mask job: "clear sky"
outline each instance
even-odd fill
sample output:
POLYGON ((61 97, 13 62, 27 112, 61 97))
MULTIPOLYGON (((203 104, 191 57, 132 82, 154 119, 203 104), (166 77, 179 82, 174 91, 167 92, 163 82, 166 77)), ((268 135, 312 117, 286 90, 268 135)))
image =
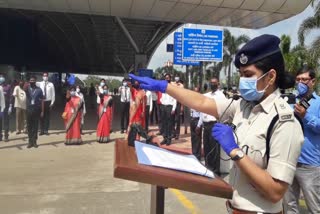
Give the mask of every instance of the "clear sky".
MULTIPOLYGON (((232 34, 236 36, 243 34, 248 35, 251 39, 262 34, 273 34, 280 37, 283 33, 291 36, 291 47, 292 47, 298 44, 297 34, 299 27, 303 20, 310 16, 314 15, 313 8, 310 6, 301 13, 295 16, 280 22, 274 24, 267 27, 256 30, 239 28, 222 27, 218 26, 201 25, 187 24, 182 27, 193 27, 209 29, 221 29, 228 28, 232 34)), ((155 52, 150 61, 148 68, 153 69, 163 66, 165 62, 169 60, 173 61, 173 53, 166 53, 166 44, 173 44, 173 33, 172 33, 165 39, 164 39, 155 52)), ((312 31, 310 35, 308 35, 306 40, 306 44, 310 43, 314 37, 317 32, 319 36, 319 31, 315 32, 312 31)), ((181 28, 176 30, 182 32, 181 28)), ((180 69, 182 66, 175 66, 180 69)))

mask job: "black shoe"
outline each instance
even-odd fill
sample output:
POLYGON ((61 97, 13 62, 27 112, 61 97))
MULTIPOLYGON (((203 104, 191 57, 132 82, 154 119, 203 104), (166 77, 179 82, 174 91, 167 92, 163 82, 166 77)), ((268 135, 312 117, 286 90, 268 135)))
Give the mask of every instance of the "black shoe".
POLYGON ((166 138, 164 139, 163 140, 160 144, 162 145, 167 144, 167 139, 166 138))
POLYGON ((167 146, 171 145, 171 140, 168 140, 166 143, 167 146))
POLYGON ((28 144, 27 148, 29 148, 34 147, 32 145, 28 144))
POLYGON ((120 130, 122 131, 119 133, 123 134, 124 132, 124 130, 120 130))
POLYGON ((6 138, 5 137, 4 142, 9 142, 9 140, 10 139, 6 138))
POLYGON ((40 136, 45 134, 43 133, 45 132, 40 132, 39 134, 40 136))
POLYGON ((33 147, 38 148, 38 145, 36 144, 34 144, 33 147))
POLYGON ((178 140, 179 139, 179 135, 176 135, 175 138, 175 140, 178 140))

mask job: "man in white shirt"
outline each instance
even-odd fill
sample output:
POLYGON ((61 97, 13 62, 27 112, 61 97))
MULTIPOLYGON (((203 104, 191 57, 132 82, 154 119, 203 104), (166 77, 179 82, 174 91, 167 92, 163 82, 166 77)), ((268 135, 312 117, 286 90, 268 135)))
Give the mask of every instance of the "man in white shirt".
POLYGON ((26 123, 26 93, 24 89, 24 82, 25 81, 21 80, 19 81, 19 85, 15 86, 13 93, 14 94, 12 94, 15 99, 14 104, 14 106, 16 110, 16 134, 25 133, 26 131, 27 126, 26 123))
MULTIPOLYGON (((169 95, 165 93, 163 93, 161 98, 160 100, 162 104, 163 112, 163 118, 161 118, 162 122, 163 133, 162 134, 164 139, 163 140, 161 143, 161 145, 165 145, 163 144, 169 145, 171 144, 172 134, 174 122, 174 118, 176 106, 176 102, 177 103, 175 99, 169 95)), ((164 79, 168 81, 169 84, 171 81, 171 76, 170 74, 166 74, 164 79)))
POLYGON ((131 96, 130 87, 128 87, 128 81, 125 79, 123 79, 122 84, 123 85, 119 87, 120 99, 120 104, 121 122, 121 133, 124 133, 125 130, 127 130, 129 122, 129 118, 130 100, 131 96), (125 121, 126 119, 126 123, 125 125, 125 121))
POLYGON ((148 133, 149 129, 149 114, 150 116, 153 108, 153 104, 152 95, 151 91, 146 90, 145 92, 146 94, 146 101, 145 118, 145 129, 148 133))
POLYGON ((40 134, 38 135, 44 135, 44 134, 48 135, 50 133, 48 133, 50 121, 50 111, 54 104, 55 100, 55 88, 53 84, 54 83, 49 82, 48 79, 48 74, 49 73, 45 72, 43 74, 43 81, 41 82, 37 82, 37 86, 40 87, 43 93, 44 101, 44 113, 43 117, 40 118, 40 134))
MULTIPOLYGON (((215 173, 219 175, 220 175, 220 145, 212 136, 212 128, 217 121, 215 117, 204 113, 200 113, 200 116, 199 121, 197 126, 199 129, 202 125, 203 127, 203 141, 204 151, 205 161, 206 167, 207 167, 215 173)), ((214 77, 210 80, 209 86, 209 90, 211 90, 210 92, 203 94, 206 96, 210 98, 214 98, 216 100, 222 99, 226 99, 226 98, 222 91, 219 90, 219 82, 218 78, 214 77)))

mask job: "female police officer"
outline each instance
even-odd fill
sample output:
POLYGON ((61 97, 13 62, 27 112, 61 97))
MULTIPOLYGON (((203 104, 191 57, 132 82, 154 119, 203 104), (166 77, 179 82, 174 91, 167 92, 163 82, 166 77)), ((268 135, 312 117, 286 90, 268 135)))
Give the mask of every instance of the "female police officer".
POLYGON ((289 185, 292 181, 303 141, 303 133, 300 125, 289 105, 281 98, 279 88, 288 88, 284 72, 284 63, 282 54, 279 48, 280 41, 278 37, 270 35, 262 35, 251 40, 238 52, 235 58, 235 64, 240 73, 239 89, 242 97, 239 101, 212 100, 192 91, 172 86, 164 81, 159 81, 131 75, 131 78, 138 80, 143 88, 149 90, 166 92, 184 105, 197 110, 214 116, 223 122, 232 122, 236 127, 234 134, 231 127, 218 122, 212 129, 212 135, 216 138, 223 149, 235 162, 230 175, 230 182, 234 189, 233 198, 227 203, 234 213, 282 213, 282 199, 289 185), (279 120, 277 120, 272 130, 272 135, 270 139, 270 150, 266 156, 266 138, 269 125, 275 115, 279 115, 279 120))

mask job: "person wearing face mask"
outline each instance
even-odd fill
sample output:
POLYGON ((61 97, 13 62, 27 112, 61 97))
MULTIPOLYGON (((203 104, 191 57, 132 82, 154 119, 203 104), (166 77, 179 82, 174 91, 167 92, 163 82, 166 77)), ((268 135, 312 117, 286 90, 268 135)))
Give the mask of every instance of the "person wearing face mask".
MULTIPOLYGON (((171 140, 173 137, 173 130, 175 115, 175 111, 177 104, 177 100, 168 94, 163 92, 160 100, 162 107, 161 112, 162 110, 161 123, 162 128, 161 126, 160 132, 162 130, 163 134, 162 132, 163 139, 161 143, 161 145, 171 145, 171 140)), ((171 83, 171 75, 169 74, 165 74, 165 80, 167 84, 171 83)), ((173 87, 177 87, 171 84, 173 87)))
POLYGON ((291 107, 281 96, 280 89, 293 87, 286 82, 283 56, 279 47, 280 39, 273 35, 264 34, 249 41, 236 53, 234 64, 239 70, 240 74, 239 89, 242 99, 237 100, 229 99, 212 99, 187 89, 179 88, 173 86, 164 81, 158 81, 147 78, 143 78, 130 75, 130 77, 140 82, 142 88, 149 90, 162 91, 172 96, 184 105, 201 112, 214 116, 218 121, 212 129, 212 135, 218 142, 222 148, 234 163, 230 175, 230 183, 233 188, 233 198, 227 201, 227 208, 230 213, 267 213, 278 214, 282 213, 282 201, 285 193, 293 180, 297 162, 304 139, 302 128, 291 107), (268 128, 272 120, 279 115, 279 119, 274 124, 268 148, 266 142, 268 128), (223 123, 232 123, 232 126, 223 123))
POLYGON ((121 117, 120 121, 121 129, 121 133, 124 133, 126 130, 129 124, 129 114, 130 104, 131 94, 129 86, 128 88, 128 83, 127 79, 123 79, 122 83, 122 87, 121 85, 118 90, 120 94, 120 111, 121 117))
POLYGON ((108 86, 106 84, 103 88, 103 93, 99 95, 100 97, 101 102, 98 109, 98 118, 97 133, 97 142, 102 143, 106 143, 110 141, 110 132, 112 128, 113 109, 112 104, 112 98, 109 94, 108 86))
POLYGON ((64 119, 65 127, 66 134, 65 145, 71 145, 82 144, 81 131, 81 117, 83 109, 83 103, 82 99, 78 96, 77 95, 76 88, 75 86, 71 86, 69 90, 67 91, 66 96, 66 103, 62 117, 64 119))
POLYGON ((12 110, 13 103, 12 88, 10 84, 7 84, 3 75, 1 75, 0 78, 0 85, 2 86, 4 98, 5 100, 5 107, 3 111, 3 115, 0 119, 0 141, 2 141, 3 137, 3 133, 4 135, 4 141, 7 142, 9 141, 9 115, 11 114, 12 110), (2 131, 3 129, 4 133, 2 131))
MULTIPOLYGON (((145 129, 145 122, 146 102, 146 96, 145 91, 140 88, 140 86, 139 82, 135 81, 134 80, 131 89, 130 111, 129 114, 129 123, 127 131, 127 135, 126 138, 127 138, 131 128, 131 125, 136 124, 141 125, 143 129, 144 127, 145 129)), ((137 136, 137 140, 139 140, 139 136, 137 136)))
POLYGON ((38 126, 40 118, 44 116, 44 97, 41 88, 37 87, 36 82, 36 77, 32 76, 29 81, 29 85, 26 91, 27 103, 27 121, 28 137, 29 139, 27 148, 35 147, 36 148, 38 147, 37 143, 38 135, 38 126))
POLYGON ((84 96, 79 85, 77 86, 76 87, 76 94, 81 100, 83 104, 83 108, 81 116, 81 129, 80 131, 82 135, 84 134, 83 131, 84 122, 84 118, 86 114, 86 108, 84 96))
POLYGON ((16 110, 16 134, 25 133, 26 131, 27 126, 26 125, 26 93, 24 89, 24 84, 25 84, 23 80, 19 80, 19 85, 15 86, 13 93, 13 97, 15 98, 14 106, 16 110))
POLYGON ((40 120, 40 135, 45 135, 43 134, 49 135, 49 132, 48 132, 50 124, 50 112, 55 102, 55 88, 53 84, 54 83, 49 82, 48 79, 48 74, 49 73, 45 72, 43 74, 43 81, 37 83, 37 86, 40 87, 43 92, 44 98, 44 115, 40 120))
MULTIPOLYGON (((212 116, 212 115, 201 112, 199 116, 198 124, 196 125, 197 129, 199 129, 203 128, 203 142, 204 152, 205 166, 218 175, 220 175, 220 147, 219 143, 215 140, 211 134, 211 132, 212 128, 217 121, 216 117, 212 116)), ((225 95, 223 93, 219 88, 220 84, 218 78, 216 77, 212 77, 214 78, 211 78, 208 85, 211 91, 204 94, 206 97, 217 100, 221 100, 226 99, 225 95)))
POLYGON ((300 193, 302 190, 309 213, 319 213, 320 209, 319 185, 320 177, 320 101, 320 97, 314 92, 313 88, 315 87, 316 77, 315 71, 310 67, 304 66, 297 72, 296 79, 296 86, 298 93, 297 97, 298 101, 294 106, 294 110, 301 118, 303 122, 304 132, 304 142, 301 153, 298 160, 297 167, 292 185, 291 184, 285 196, 284 204, 283 202, 286 213, 290 214, 299 213, 299 205, 300 193), (302 98, 306 101, 308 105, 301 105, 302 98))

